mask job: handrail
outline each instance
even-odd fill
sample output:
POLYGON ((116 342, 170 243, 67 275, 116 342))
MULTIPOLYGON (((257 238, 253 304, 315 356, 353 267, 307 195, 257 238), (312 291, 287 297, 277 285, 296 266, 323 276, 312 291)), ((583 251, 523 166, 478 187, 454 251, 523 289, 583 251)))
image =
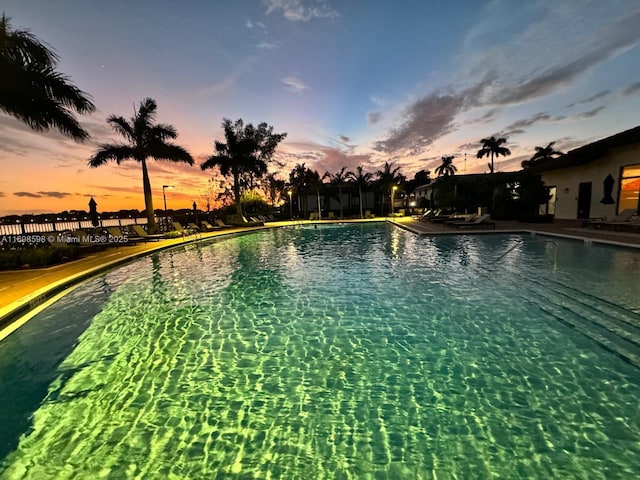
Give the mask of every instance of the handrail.
MULTIPOLYGON (((557 260, 559 245, 555 240, 543 239, 534 239, 540 242, 550 243, 555 246, 554 257, 554 270, 557 269, 557 260)), ((522 244, 523 240, 522 239, 518 239, 517 243, 511 247, 501 255, 495 259, 493 263, 495 264, 503 258, 512 251, 522 244)))

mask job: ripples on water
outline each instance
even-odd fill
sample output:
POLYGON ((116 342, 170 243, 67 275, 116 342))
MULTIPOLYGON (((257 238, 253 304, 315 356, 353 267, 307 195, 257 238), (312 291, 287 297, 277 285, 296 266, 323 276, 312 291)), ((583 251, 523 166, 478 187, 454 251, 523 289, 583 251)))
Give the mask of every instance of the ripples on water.
POLYGON ((1 478, 329 478, 630 478, 640 470, 639 371, 547 314, 550 304, 567 305, 567 297, 598 296, 638 313, 639 257, 635 252, 568 242, 553 243, 525 236, 454 236, 421 238, 390 226, 360 225, 271 230, 152 255, 83 285, 0 344, 0 399, 7 427, 0 434, 1 478))

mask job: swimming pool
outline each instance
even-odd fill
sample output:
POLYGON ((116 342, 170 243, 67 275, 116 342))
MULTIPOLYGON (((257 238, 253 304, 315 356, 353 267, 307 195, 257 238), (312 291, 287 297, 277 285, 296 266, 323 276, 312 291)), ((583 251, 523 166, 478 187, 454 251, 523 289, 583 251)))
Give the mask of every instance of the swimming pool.
POLYGON ((89 281, 41 313, 0 344, 0 478, 490 478, 630 478, 640 470, 640 370, 569 325, 596 317, 630 325, 640 318, 640 255, 634 251, 524 235, 497 235, 420 237, 388 225, 359 224, 275 229, 155 254, 89 281))

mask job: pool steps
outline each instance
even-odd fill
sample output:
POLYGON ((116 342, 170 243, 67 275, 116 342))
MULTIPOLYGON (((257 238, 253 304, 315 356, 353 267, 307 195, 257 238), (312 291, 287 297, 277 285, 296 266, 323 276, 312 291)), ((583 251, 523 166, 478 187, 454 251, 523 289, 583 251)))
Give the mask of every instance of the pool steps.
POLYGON ((608 350, 634 366, 640 369, 640 315, 630 310, 546 277, 543 281, 531 279, 526 280, 539 288, 530 288, 532 295, 545 299, 545 306, 539 306, 541 310, 596 342, 602 347, 608 350), (547 293, 549 289, 553 290, 553 295, 547 293))

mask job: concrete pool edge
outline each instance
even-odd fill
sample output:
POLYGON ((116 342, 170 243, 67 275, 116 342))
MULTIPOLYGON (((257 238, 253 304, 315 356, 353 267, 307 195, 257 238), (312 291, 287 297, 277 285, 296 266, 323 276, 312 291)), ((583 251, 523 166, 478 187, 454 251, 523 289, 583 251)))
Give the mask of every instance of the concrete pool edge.
POLYGON ((582 242, 586 244, 600 244, 619 247, 635 249, 636 250, 640 249, 640 244, 632 243, 610 239, 597 238, 586 235, 577 235, 550 231, 544 228, 534 229, 526 227, 518 228, 509 227, 505 228, 498 227, 494 229, 466 229, 427 231, 422 230, 409 223, 402 222, 392 219, 386 219, 387 222, 417 235, 422 236, 464 235, 493 234, 531 234, 532 236, 539 235, 549 236, 582 242))

